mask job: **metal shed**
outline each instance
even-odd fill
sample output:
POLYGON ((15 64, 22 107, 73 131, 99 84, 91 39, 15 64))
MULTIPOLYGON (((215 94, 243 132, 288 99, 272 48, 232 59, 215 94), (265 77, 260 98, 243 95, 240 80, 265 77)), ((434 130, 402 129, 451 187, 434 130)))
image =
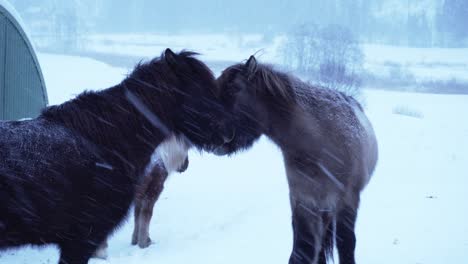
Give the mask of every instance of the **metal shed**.
POLYGON ((0 0, 0 120, 14 120, 22 118, 29 118, 36 117, 40 112, 40 110, 48 104, 47 94, 43 77, 34 49, 26 33, 19 16, 13 7, 5 0, 0 0))

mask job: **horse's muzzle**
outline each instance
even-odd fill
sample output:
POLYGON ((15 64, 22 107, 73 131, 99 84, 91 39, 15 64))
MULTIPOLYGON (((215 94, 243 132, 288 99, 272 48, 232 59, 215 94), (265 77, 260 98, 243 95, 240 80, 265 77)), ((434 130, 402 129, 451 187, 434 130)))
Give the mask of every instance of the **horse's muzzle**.
POLYGON ((183 164, 177 169, 177 172, 180 173, 185 172, 188 167, 189 163, 188 157, 185 158, 187 159, 185 159, 183 164))
POLYGON ((235 130, 232 130, 230 135, 228 136, 224 135, 226 136, 223 136, 224 145, 225 144, 227 144, 233 141, 235 136, 236 135, 235 130))
POLYGON ((219 156, 223 156, 228 154, 229 152, 228 148, 224 145, 220 146, 219 146, 215 148, 214 148, 212 152, 216 155, 219 156))

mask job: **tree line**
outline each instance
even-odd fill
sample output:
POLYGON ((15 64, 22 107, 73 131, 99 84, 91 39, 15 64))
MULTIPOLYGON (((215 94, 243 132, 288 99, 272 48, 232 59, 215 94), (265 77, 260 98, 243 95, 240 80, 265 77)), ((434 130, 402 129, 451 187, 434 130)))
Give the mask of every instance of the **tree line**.
POLYGON ((447 47, 468 46, 468 29, 466 25, 468 14, 468 0, 387 0, 377 1, 355 0, 331 0, 327 1, 315 0, 258 0, 254 1, 246 0, 229 1, 211 0, 196 1, 188 0, 131 0, 10 0, 29 24, 43 32, 52 32, 59 35, 73 34, 78 35, 92 32, 109 33, 143 32, 148 33, 181 33, 238 32, 276 34, 284 34, 298 25, 313 24, 324 26, 334 24, 347 27, 361 42, 428 47, 436 46, 447 47))

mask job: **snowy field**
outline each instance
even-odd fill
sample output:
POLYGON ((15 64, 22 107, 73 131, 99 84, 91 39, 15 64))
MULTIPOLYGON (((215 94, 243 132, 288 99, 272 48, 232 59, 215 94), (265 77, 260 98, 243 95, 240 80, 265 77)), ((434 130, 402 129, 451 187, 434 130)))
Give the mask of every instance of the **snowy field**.
MULTIPOLYGON (((266 36, 259 34, 206 34, 180 35, 134 34, 102 34, 100 35, 92 35, 83 43, 85 51, 141 57, 160 54, 167 46, 172 47, 176 50, 185 49, 195 50, 203 54, 202 59, 212 61, 225 61, 238 62, 247 58, 254 53, 263 60, 272 63, 282 63, 281 46, 286 36, 266 36)), ((398 78, 408 76, 418 82, 442 81, 457 80, 463 82, 468 82, 468 48, 449 49, 445 48, 413 48, 387 45, 365 44, 363 48, 364 56, 364 68, 366 72, 379 77, 390 78, 398 78)))
POLYGON ((365 68, 372 73, 378 76, 385 75, 389 76, 389 71, 399 68, 409 74, 413 75, 417 81, 444 81, 454 79, 466 82, 468 81, 468 48, 455 48, 451 49, 443 48, 424 48, 398 47, 386 45, 370 45, 364 45, 365 61, 365 68))
MULTIPOLYGON (((376 130, 380 148, 380 159, 373 178, 362 196, 362 203, 357 224, 357 262, 363 264, 423 264, 468 263, 468 204, 465 200, 468 186, 468 124, 466 117, 468 113, 468 96, 420 94, 371 90, 365 92, 367 112, 376 130)), ((91 260, 91 264, 112 263, 159 263, 170 264, 193 263, 216 264, 260 263, 283 264, 287 262, 292 245, 292 236, 287 184, 279 150, 268 139, 263 138, 249 151, 230 158, 190 152, 190 167, 185 173, 172 175, 166 183, 166 187, 156 206, 150 232, 154 244, 145 250, 129 245, 133 226, 132 215, 112 237, 110 243, 108 260, 91 260)), ((105 88, 120 81, 128 73, 126 69, 113 68, 100 62, 85 58, 39 54, 52 104, 63 102, 85 89, 105 88)), ((58 250, 51 246, 40 249, 24 248, 0 253, 0 264, 41 263, 57 263, 58 250)))

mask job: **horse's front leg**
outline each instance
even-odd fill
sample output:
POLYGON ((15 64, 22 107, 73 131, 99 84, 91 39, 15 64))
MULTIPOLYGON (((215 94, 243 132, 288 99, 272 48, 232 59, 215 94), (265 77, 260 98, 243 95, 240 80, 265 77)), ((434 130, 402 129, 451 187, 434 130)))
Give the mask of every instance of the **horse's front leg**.
POLYGON ((142 200, 138 198, 136 199, 135 199, 134 218, 134 229, 133 231, 131 244, 133 245, 137 245, 138 243, 138 236, 140 227, 141 219, 141 214, 142 200))
POLYGON ((89 260, 96 251, 99 243, 96 243, 87 239, 88 238, 82 238, 82 239, 66 241, 59 244, 60 251, 60 255, 59 264, 87 264, 89 260))
POLYGON ((314 264, 318 263, 319 255, 322 247, 322 243, 325 233, 326 224, 324 223, 322 215, 316 208, 312 208, 299 202, 296 202, 292 212, 293 240, 293 249, 289 260, 289 264, 314 264))
POLYGON ((140 231, 142 224, 143 218, 142 213, 142 209, 144 206, 144 201, 146 197, 148 190, 151 186, 153 179, 150 174, 146 174, 143 178, 141 182, 137 185, 135 190, 134 209, 134 227, 131 244, 135 245, 139 244, 139 237, 140 231))
POLYGON ((108 247, 108 243, 106 239, 103 243, 101 243, 97 250, 95 252, 93 256, 95 258, 103 259, 107 259, 108 255, 107 249, 108 247))
POLYGON ((138 236, 138 244, 140 248, 144 248, 148 247, 151 243, 151 239, 149 235, 149 228, 151 221, 151 217, 152 219, 154 205, 157 200, 158 195, 157 197, 148 197, 148 198, 144 200, 141 210, 140 216, 140 220, 138 236))
POLYGON ((151 240, 149 236, 149 228, 151 221, 154 206, 160 195, 163 190, 164 181, 167 174, 166 175, 162 177, 155 177, 149 187, 146 194, 145 199, 143 199, 140 215, 141 220, 139 225, 138 240, 138 244, 140 248, 146 248, 151 244, 151 240))

